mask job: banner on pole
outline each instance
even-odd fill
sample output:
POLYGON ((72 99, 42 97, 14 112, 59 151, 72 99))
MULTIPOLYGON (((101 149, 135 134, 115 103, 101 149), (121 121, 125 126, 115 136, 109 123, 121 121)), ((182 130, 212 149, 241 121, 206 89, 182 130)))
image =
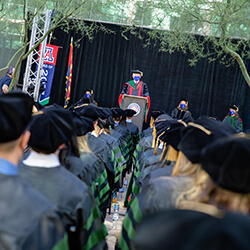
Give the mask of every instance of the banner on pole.
POLYGON ((73 41, 71 38, 70 49, 68 63, 68 65, 66 77, 66 81, 65 85, 66 83, 65 94, 65 99, 64 108, 67 108, 70 98, 71 88, 72 76, 73 60, 73 41))
MULTIPOLYGON (((41 95, 39 103, 43 105, 45 105, 49 103, 50 96, 53 79, 56 63, 58 51, 59 46, 51 45, 47 44, 46 47, 44 58, 43 68, 41 78, 41 83, 44 83, 45 85, 45 90, 41 95)), ((40 52, 41 47, 41 43, 39 49, 40 52)), ((39 57, 38 55, 38 59, 39 61, 39 57)))

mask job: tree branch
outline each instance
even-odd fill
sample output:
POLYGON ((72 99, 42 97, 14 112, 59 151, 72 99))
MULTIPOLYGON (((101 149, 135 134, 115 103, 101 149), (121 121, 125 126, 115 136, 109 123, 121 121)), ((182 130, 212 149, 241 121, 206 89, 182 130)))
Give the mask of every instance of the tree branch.
POLYGON ((230 49, 226 46, 223 47, 223 48, 225 52, 231 55, 238 63, 242 72, 243 76, 247 83, 250 88, 250 77, 248 73, 245 65, 240 55, 236 52, 230 49))

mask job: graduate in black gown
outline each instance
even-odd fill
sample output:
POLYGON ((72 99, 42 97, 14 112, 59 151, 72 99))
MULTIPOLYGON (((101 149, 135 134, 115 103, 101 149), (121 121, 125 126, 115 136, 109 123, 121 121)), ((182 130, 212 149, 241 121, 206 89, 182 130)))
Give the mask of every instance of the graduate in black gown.
POLYGON ((188 101, 184 99, 181 99, 179 103, 178 107, 174 108, 171 113, 171 117, 177 119, 177 120, 181 120, 187 123, 188 122, 193 121, 193 119, 189 110, 188 109, 188 101))
POLYGON ((134 148, 137 143, 139 143, 140 137, 139 130, 138 126, 134 124, 132 120, 135 117, 133 116, 137 113, 134 110, 130 109, 126 109, 124 112, 126 117, 126 121, 128 129, 130 130, 133 141, 134 148))
MULTIPOLYGON (((234 129, 230 126, 214 120, 208 117, 201 117, 195 121, 197 122, 185 127, 179 127, 180 131, 174 129, 173 134, 161 139, 165 140, 173 146, 180 150, 171 176, 167 175, 158 177, 149 180, 143 184, 139 194, 135 198, 130 205, 128 212, 123 221, 123 226, 119 244, 122 249, 127 247, 127 248, 131 249, 131 243, 136 233, 139 224, 143 217, 158 211, 164 211, 171 208, 175 208, 178 201, 183 192, 187 192, 193 189, 197 177, 202 173, 201 164, 201 153, 203 149, 215 140, 221 140, 221 138, 231 136, 235 134, 234 129)), ((170 128, 167 133, 172 129, 170 128)))
POLYGON ((58 157, 60 149, 64 147, 65 143, 70 139, 74 129, 72 121, 71 111, 59 108, 45 110, 34 116, 30 125, 31 136, 29 141, 29 145, 32 149, 31 153, 24 161, 19 164, 20 175, 31 185, 38 190, 62 211, 64 222, 70 236, 69 242, 71 249, 106 249, 105 232, 101 220, 100 212, 89 187, 62 166, 61 165, 58 157))
POLYGON ((250 240, 249 236, 250 230, 250 221, 249 217, 240 214, 228 212, 215 211, 212 215, 205 209, 200 208, 196 211, 188 210, 167 210, 169 211, 155 213, 145 218, 138 229, 133 246, 129 249, 144 250, 173 249, 177 250, 188 249, 211 249, 215 250, 228 249, 239 249, 243 250, 249 248, 250 240), (155 233, 151 233, 153 228, 155 233))
POLYGON ((51 249, 60 243, 60 249, 68 249, 67 244, 67 240, 64 241, 64 227, 60 215, 52 208, 52 204, 46 198, 20 178, 17 167, 18 162, 22 155, 30 136, 30 132, 26 128, 31 116, 33 102, 31 98, 23 93, 10 92, 0 97, 0 115, 1 119, 0 128, 0 201, 0 249, 12 249, 31 250, 35 249, 40 250, 47 249, 51 249))
POLYGON ((93 95, 93 90, 91 90, 87 89, 81 99, 75 103, 76 104, 71 105, 69 109, 73 109, 72 110, 77 107, 81 106, 85 104, 90 104, 96 106, 97 106, 97 102, 94 100, 93 95))

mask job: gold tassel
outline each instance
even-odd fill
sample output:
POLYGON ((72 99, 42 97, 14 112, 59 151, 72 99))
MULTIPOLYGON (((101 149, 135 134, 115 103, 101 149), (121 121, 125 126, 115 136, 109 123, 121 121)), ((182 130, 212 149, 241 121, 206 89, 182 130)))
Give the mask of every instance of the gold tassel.
POLYGON ((154 121, 153 117, 151 117, 150 122, 150 127, 153 128, 154 126, 154 121))
POLYGON ((156 129, 154 126, 153 131, 152 136, 153 134, 152 148, 155 148, 155 144, 156 134, 156 129))
POLYGON ((154 155, 158 154, 157 153, 158 145, 159 139, 159 137, 158 137, 155 144, 153 156, 154 155))
POLYGON ((159 140, 159 139, 165 132, 166 131, 163 132, 158 136, 155 144, 153 156, 154 155, 158 154, 157 153, 158 146, 159 140))
POLYGON ((179 151, 177 159, 172 172, 172 176, 176 176, 176 175, 178 171, 178 169, 180 165, 180 161, 183 153, 180 151, 179 151))
POLYGON ((173 147, 169 145, 166 157, 166 160, 171 161, 175 161, 176 163, 178 155, 178 151, 173 148, 173 147))
POLYGON ((210 131, 204 127, 198 124, 191 122, 189 122, 188 125, 191 126, 192 126, 199 129, 208 135, 211 135, 211 131, 210 131))

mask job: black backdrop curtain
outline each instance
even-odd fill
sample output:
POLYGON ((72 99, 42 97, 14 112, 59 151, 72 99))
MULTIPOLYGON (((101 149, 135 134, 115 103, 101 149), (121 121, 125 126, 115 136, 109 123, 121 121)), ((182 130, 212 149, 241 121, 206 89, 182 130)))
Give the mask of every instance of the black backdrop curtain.
MULTIPOLYGON (((103 106, 110 107, 118 105, 118 96, 121 91, 123 83, 131 79, 130 71, 133 69, 139 69, 144 73, 143 81, 147 83, 149 89, 151 100, 151 110, 156 109, 160 109, 170 113, 172 109, 178 105, 180 99, 185 97, 189 102, 189 109, 195 119, 203 114, 222 119, 228 112, 228 106, 235 103, 240 109, 239 114, 243 120, 244 130, 250 129, 250 118, 249 114, 250 106, 250 89, 244 79, 237 63, 229 67, 221 65, 219 61, 215 61, 211 63, 204 59, 200 60, 195 67, 189 67, 188 56, 178 52, 170 54, 163 52, 159 52, 159 47, 153 45, 143 48, 143 41, 127 33, 128 40, 121 36, 121 26, 110 24, 102 24, 114 31, 114 33, 107 33, 100 31, 96 33, 94 38, 91 42, 86 38, 82 39, 79 47, 74 46, 73 55, 73 73, 70 104, 75 102, 81 98, 86 89, 93 89, 94 93, 94 97, 99 106, 103 106)), ((76 42, 81 36, 72 30, 69 34, 64 32, 59 28, 54 31, 51 44, 60 46, 52 87, 50 103, 56 103, 63 106, 65 93, 65 78, 67 69, 70 41, 72 36, 76 42)), ((246 63, 248 71, 250 71, 249 59, 246 63)), ((22 74, 24 71, 24 66, 22 65, 22 74)))

